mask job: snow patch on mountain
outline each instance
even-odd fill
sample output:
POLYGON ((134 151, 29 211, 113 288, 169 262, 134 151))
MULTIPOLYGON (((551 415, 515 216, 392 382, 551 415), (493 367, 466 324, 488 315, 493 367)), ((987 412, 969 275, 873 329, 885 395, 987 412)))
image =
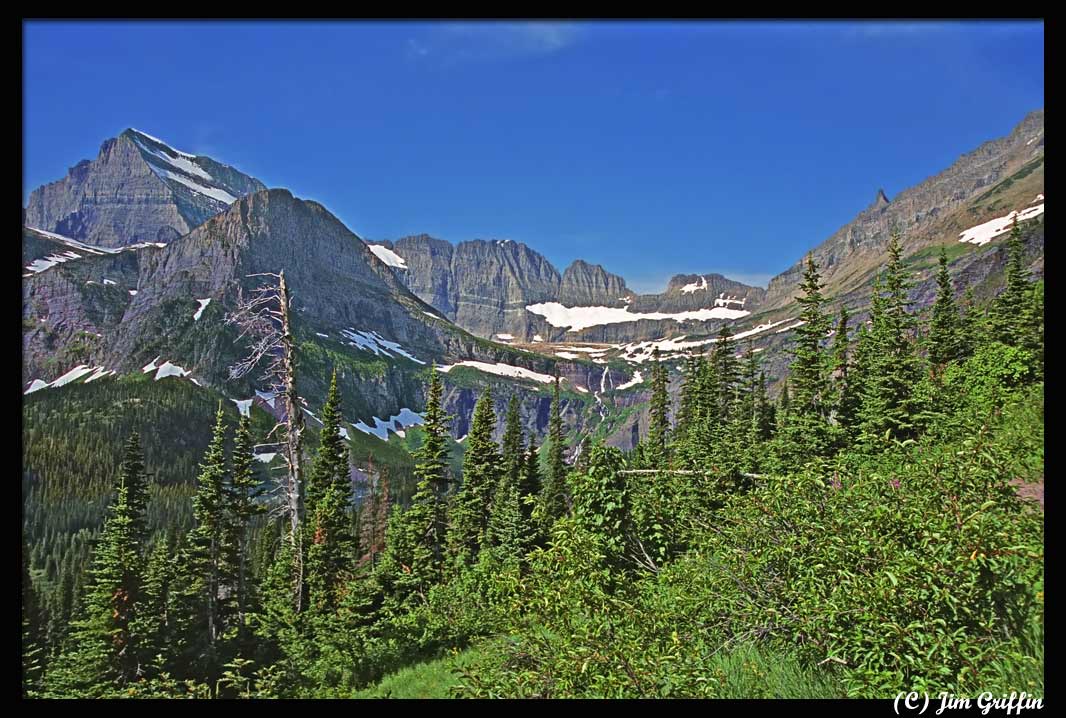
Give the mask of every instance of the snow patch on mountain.
POLYGON ((642 319, 684 321, 690 320, 703 321, 715 319, 738 319, 749 314, 748 311, 719 306, 712 308, 673 313, 652 312, 648 313, 638 313, 630 312, 628 306, 623 308, 594 306, 567 307, 557 302, 548 302, 526 306, 527 311, 545 318, 553 327, 567 327, 569 332, 574 332, 591 327, 617 323, 634 322, 642 319))
POLYGON ((513 378, 526 379, 543 383, 551 383, 555 380, 553 376, 536 372, 525 368, 513 366, 501 363, 492 364, 472 360, 468 360, 449 365, 436 367, 437 371, 445 373, 458 366, 470 367, 488 373, 513 378))
POLYGON ((641 384, 644 380, 641 372, 638 369, 630 380, 616 387, 616 390, 623 390, 641 384))
POLYGON ((350 345, 366 351, 371 351, 376 355, 391 357, 396 354, 422 365, 426 363, 416 358, 408 352, 398 343, 386 340, 374 331, 362 331, 351 329, 343 329, 340 333, 349 340, 350 345))
POLYGON ((200 305, 197 311, 193 314, 194 321, 198 321, 201 317, 204 310, 210 303, 212 301, 211 298, 206 298, 204 299, 198 299, 196 300, 200 305))
POLYGON ((367 244, 372 253, 388 266, 407 270, 406 260, 396 253, 383 245, 371 244, 367 244))
MULTIPOLYGON (((1020 212, 1014 211, 1003 217, 993 219, 965 230, 959 234, 959 241, 971 243, 982 247, 996 237, 1010 230, 1015 219, 1020 223, 1034 218, 1044 213, 1044 202, 1037 205, 1026 209, 1020 212)), ((1037 195, 1042 199, 1043 195, 1037 195)))
POLYGON ((354 428, 364 433, 376 436, 380 439, 387 441, 389 431, 399 434, 406 428, 424 423, 424 418, 409 408, 402 408, 398 414, 391 416, 387 421, 376 416, 372 417, 373 427, 362 421, 352 425, 354 428))
POLYGON ((700 290, 707 290, 708 288, 707 278, 704 276, 700 276, 701 283, 690 283, 683 286, 680 291, 687 294, 700 290))

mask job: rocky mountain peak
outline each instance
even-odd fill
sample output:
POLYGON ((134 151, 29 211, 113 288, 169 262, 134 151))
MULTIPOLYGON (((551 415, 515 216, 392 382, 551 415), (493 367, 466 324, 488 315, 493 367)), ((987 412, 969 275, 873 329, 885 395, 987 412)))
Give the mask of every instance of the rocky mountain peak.
POLYGON ((261 182, 211 158, 185 153, 146 133, 130 128, 102 143, 98 156, 93 160, 82 160, 70 168, 66 177, 38 188, 31 193, 25 215, 25 224, 97 246, 119 247, 146 242, 169 242, 187 233, 210 217, 222 211, 240 197, 266 188, 261 182))
POLYGON ((868 210, 878 210, 888 206, 890 202, 885 193, 883 188, 879 188, 875 196, 874 200, 868 208, 868 210))

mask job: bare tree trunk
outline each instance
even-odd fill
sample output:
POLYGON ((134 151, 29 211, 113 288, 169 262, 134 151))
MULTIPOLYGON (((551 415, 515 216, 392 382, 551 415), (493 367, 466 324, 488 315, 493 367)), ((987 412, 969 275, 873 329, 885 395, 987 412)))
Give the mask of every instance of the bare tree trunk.
POLYGON ((230 368, 231 378, 247 376, 264 358, 270 357, 270 363, 263 375, 274 395, 283 401, 284 415, 270 433, 281 432, 282 436, 276 444, 286 463, 286 474, 279 487, 282 494, 279 509, 289 520, 290 540, 293 551, 292 559, 293 607, 298 613, 302 608, 304 573, 301 528, 304 508, 303 499, 301 443, 304 426, 302 408, 297 391, 295 378, 297 369, 296 344, 290 325, 290 298, 284 272, 253 275, 273 278, 268 283, 254 290, 251 297, 245 299, 238 288, 238 310, 227 317, 227 322, 241 329, 240 338, 250 338, 251 344, 248 356, 230 368))
POLYGON ((283 376, 287 418, 285 450, 288 467, 286 495, 290 524, 290 535, 293 551, 293 592, 294 610, 299 613, 302 607, 303 567, 302 538, 300 528, 303 511, 303 502, 301 478, 301 460, 300 453, 303 422, 302 408, 299 404, 295 383, 296 361, 294 340, 291 332, 289 314, 289 296, 283 270, 279 280, 279 300, 282 325, 283 363, 283 376))

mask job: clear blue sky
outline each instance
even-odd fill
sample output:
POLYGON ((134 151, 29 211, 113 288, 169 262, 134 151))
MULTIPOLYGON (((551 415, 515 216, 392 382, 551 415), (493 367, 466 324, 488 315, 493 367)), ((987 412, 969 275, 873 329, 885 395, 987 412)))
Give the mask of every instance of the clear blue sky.
POLYGON ((855 216, 883 186, 889 197, 950 165, 959 155, 1008 132, 1027 112, 1044 106, 1043 23, 739 23, 653 22, 559 23, 72 23, 34 22, 24 24, 24 202, 33 187, 59 178, 78 160, 96 157, 101 141, 133 125, 183 150, 211 155, 263 180, 324 204, 359 235, 377 240, 424 232, 455 242, 477 238, 508 238, 528 243, 562 269, 576 257, 605 265, 639 291, 660 291, 671 274, 717 272, 763 283, 855 216))

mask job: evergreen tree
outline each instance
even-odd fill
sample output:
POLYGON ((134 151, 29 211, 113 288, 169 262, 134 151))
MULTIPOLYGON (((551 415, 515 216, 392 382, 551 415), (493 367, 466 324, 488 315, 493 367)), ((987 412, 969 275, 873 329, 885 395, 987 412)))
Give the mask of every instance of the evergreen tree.
POLYGON ((824 299, 821 293, 823 285, 812 255, 807 256, 803 281, 799 287, 805 294, 795 299, 801 308, 799 319, 803 323, 794 329, 795 345, 791 352, 793 359, 790 369, 790 378, 792 409, 796 414, 809 417, 825 417, 828 384, 826 374, 826 358, 821 345, 830 328, 828 318, 823 312, 824 299))
POLYGON ((539 536, 534 520, 534 510, 542 489, 542 485, 538 453, 535 436, 530 435, 529 444, 526 452, 518 489, 520 506, 524 524, 528 526, 531 533, 531 541, 539 540, 539 536))
POLYGON ((567 512, 566 477, 566 465, 564 457, 564 436, 562 424, 559 379, 556 375, 549 420, 548 449, 548 474, 543 484, 540 499, 539 525, 543 535, 547 535, 553 523, 567 512))
POLYGON ((171 667, 173 659, 172 628, 170 624, 171 600, 170 594, 175 575, 174 556, 168 535, 164 533, 156 541, 148 557, 134 631, 143 657, 143 663, 153 675, 171 667))
POLYGON ((232 459, 231 483, 229 487, 229 512, 231 516, 230 525, 233 533, 228 542, 230 554, 229 562, 237 567, 235 591, 236 595, 237 622, 241 631, 245 631, 247 614, 250 608, 252 587, 249 564, 251 525, 254 517, 264 512, 265 508, 258 500, 264 490, 254 468, 254 443, 251 436, 249 417, 241 416, 235 438, 232 459))
POLYGON ((670 429, 669 410, 669 398, 667 392, 667 369, 661 361, 658 346, 653 350, 652 359, 652 397, 651 395, 647 447, 647 455, 650 466, 654 468, 666 468, 668 462, 667 447, 670 429))
POLYGON ((385 548, 376 575, 388 599, 397 607, 416 596, 423 600, 430 587, 441 579, 447 523, 445 498, 451 481, 447 447, 448 421, 442 406, 442 384, 438 373, 434 371, 430 376, 425 414, 423 443, 415 453, 417 486, 409 508, 405 512, 398 506, 393 507, 386 527, 385 548))
POLYGON ((730 421, 736 408, 740 378, 740 370, 735 353, 735 348, 732 343, 732 331, 728 325, 723 325, 720 329, 713 348, 711 360, 714 366, 717 394, 715 401, 717 406, 716 417, 722 425, 730 421))
POLYGON ((323 423, 319 451, 313 464, 308 492, 307 508, 310 524, 306 574, 311 608, 322 614, 333 613, 337 604, 337 590, 343 582, 345 573, 354 556, 354 544, 348 512, 351 501, 351 485, 348 451, 341 434, 341 414, 335 369, 322 413, 323 423))
POLYGON ((518 487, 520 483, 525 460, 519 403, 517 395, 512 395, 509 401, 505 422, 505 428, 502 441, 501 452, 503 471, 513 486, 518 487))
POLYGON ((900 235, 893 233, 888 249, 889 260, 882 278, 876 283, 871 303, 871 329, 864 337, 868 345, 862 349, 864 367, 860 414, 862 435, 867 442, 883 440, 888 437, 903 440, 917 433, 916 419, 919 415, 918 396, 914 390, 922 377, 922 368, 917 354, 913 334, 917 319, 909 312, 908 291, 911 285, 903 263, 900 235))
POLYGON ((1025 329, 1025 320, 1029 305, 1029 283, 1023 262, 1024 252, 1020 228, 1015 217, 1007 244, 1008 257, 1005 269, 1005 287, 993 303, 989 318, 993 339, 1009 346, 1019 346, 1025 329))
POLYGON ((475 561, 480 550, 487 542, 487 532, 493 494, 499 483, 501 471, 501 461, 493 436, 496 422, 491 391, 487 389, 481 396, 475 406, 463 461, 462 484, 455 497, 450 516, 448 542, 450 554, 458 563, 469 565, 475 561))
POLYGON ((189 533, 185 561, 186 574, 190 580, 184 588, 187 595, 183 601, 192 612, 190 629, 194 632, 187 640, 193 655, 188 657, 200 667, 201 673, 214 679, 224 661, 220 643, 235 611, 234 597, 230 589, 235 582, 238 567, 232 563, 232 551, 229 544, 233 537, 229 512, 229 485, 225 453, 226 428, 221 402, 218 408, 213 435, 202 464, 193 501, 194 528, 189 533))
POLYGON ((942 247, 938 258, 937 287, 937 295, 932 311, 928 337, 928 356, 933 369, 939 373, 948 362, 960 358, 963 353, 963 341, 960 316, 955 303, 954 288, 948 270, 946 251, 942 247))
POLYGON ((841 433, 841 439, 845 442, 852 437, 857 423, 858 398, 850 368, 849 349, 850 345, 848 336, 850 316, 846 306, 841 304, 832 347, 833 383, 833 403, 832 412, 833 418, 841 433))
POLYGON ((136 678, 140 671, 140 651, 130 629, 137 619, 136 608, 143 580, 143 562, 141 553, 140 534, 145 523, 143 498, 136 501, 142 512, 138 514, 130 503, 129 496, 142 497, 146 494, 143 458, 139 453, 139 442, 132 437, 127 443, 116 498, 94 551, 78 619, 73 622, 69 643, 50 669, 46 681, 46 697, 101 697, 109 695, 136 678))
POLYGON ((829 317, 823 312, 824 300, 821 291, 823 284, 812 256, 808 255, 805 265, 804 277, 800 287, 804 295, 795 298, 801 307, 800 316, 801 323, 795 329, 795 344, 791 350, 792 360, 789 372, 787 422, 778 434, 777 453, 785 465, 798 466, 809 460, 829 455, 832 445, 829 422, 831 405, 829 387, 829 358, 821 345, 829 330, 829 317))
POLYGON ((21 643, 22 665, 22 697, 37 697, 40 687, 41 674, 44 667, 44 637, 38 598, 29 571, 29 551, 23 542, 21 554, 22 583, 21 590, 21 643))

